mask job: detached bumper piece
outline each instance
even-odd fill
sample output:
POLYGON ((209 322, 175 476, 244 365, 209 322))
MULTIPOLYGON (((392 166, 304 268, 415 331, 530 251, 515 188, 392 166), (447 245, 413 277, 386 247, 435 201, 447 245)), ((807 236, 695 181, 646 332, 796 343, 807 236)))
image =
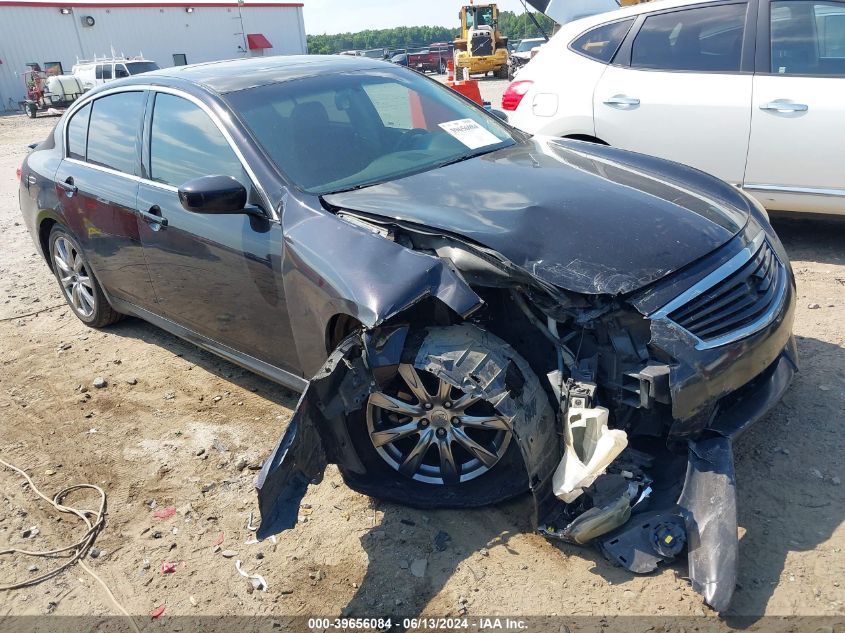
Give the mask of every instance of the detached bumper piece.
POLYGON ((682 489, 671 485, 677 465, 664 455, 658 459, 627 447, 609 469, 596 477, 575 503, 558 503, 546 516, 539 529, 547 537, 579 544, 592 543, 612 562, 634 573, 649 573, 687 551, 690 581, 693 587, 715 611, 722 612, 729 608, 737 580, 738 552, 736 483, 732 441, 754 422, 762 418, 783 395, 797 370, 794 340, 790 341, 774 363, 718 409, 713 422, 699 439, 689 441, 685 476, 682 489))

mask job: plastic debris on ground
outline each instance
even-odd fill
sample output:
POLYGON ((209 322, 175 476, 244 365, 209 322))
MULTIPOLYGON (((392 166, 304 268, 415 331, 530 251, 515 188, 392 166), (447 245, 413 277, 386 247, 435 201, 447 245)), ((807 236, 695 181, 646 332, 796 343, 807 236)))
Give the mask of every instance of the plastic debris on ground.
POLYGON ((235 567, 240 575, 250 580, 250 581, 254 590, 267 591, 268 587, 266 580, 260 574, 250 574, 244 571, 241 567, 241 560, 235 560, 235 567))

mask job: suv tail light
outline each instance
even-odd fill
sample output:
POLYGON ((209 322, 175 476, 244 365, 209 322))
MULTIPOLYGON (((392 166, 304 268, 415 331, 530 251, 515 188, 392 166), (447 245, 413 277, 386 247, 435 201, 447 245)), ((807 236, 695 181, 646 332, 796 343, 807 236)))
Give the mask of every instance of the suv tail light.
POLYGON ((512 111, 516 110, 521 101, 533 84, 533 81, 527 80, 518 80, 510 83, 503 95, 502 100, 502 109, 512 111))
POLYGON ((22 166, 20 166, 16 168, 16 176, 18 180, 20 180, 22 175, 22 166))

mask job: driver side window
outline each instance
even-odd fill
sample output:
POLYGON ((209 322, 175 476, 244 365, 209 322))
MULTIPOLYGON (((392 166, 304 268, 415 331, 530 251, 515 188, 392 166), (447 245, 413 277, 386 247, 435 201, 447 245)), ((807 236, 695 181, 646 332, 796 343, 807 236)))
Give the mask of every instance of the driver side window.
POLYGON ((170 94, 158 93, 155 99, 151 132, 150 159, 150 175, 152 180, 178 188, 189 180, 207 175, 223 175, 235 177, 249 191, 252 185, 239 159, 223 135, 207 114, 190 101, 170 94))

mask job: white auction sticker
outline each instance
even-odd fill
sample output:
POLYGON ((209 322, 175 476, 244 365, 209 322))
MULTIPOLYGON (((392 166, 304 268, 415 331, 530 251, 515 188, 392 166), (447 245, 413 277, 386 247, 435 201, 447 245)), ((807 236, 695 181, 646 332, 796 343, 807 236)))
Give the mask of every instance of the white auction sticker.
POLYGON ((471 149, 475 149, 501 142, 500 139, 472 119, 467 118, 438 124, 442 129, 471 149))

